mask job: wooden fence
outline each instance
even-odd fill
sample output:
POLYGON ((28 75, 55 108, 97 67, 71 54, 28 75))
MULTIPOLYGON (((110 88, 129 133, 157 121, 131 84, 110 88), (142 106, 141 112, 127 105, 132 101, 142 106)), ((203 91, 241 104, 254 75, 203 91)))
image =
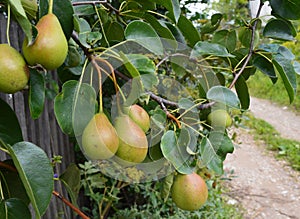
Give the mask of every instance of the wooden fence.
MULTIPOLYGON (((49 158, 53 157, 55 155, 61 155, 63 158, 62 163, 55 168, 55 173, 60 174, 63 172, 70 163, 74 162, 74 152, 72 144, 69 141, 68 137, 62 133, 55 119, 53 101, 46 101, 44 110, 40 118, 35 120, 31 119, 28 104, 28 91, 24 90, 13 95, 6 95, 0 92, 0 98, 7 102, 11 107, 15 111, 22 129, 24 141, 29 141, 41 147, 47 154, 49 158)), ((53 196, 49 207, 43 218, 48 219, 64 218, 69 219, 75 217, 67 206, 65 206, 62 202, 53 196)), ((12 46, 20 52, 24 36, 24 35, 17 23, 11 21, 10 30, 10 41, 12 46)), ((7 21, 4 15, 0 13, 0 43, 6 43, 7 41, 6 33, 7 21)), ((59 182, 55 182, 55 190, 67 197, 66 191, 59 182)), ((6 155, 2 152, 0 152, 0 160, 6 159, 6 155)), ((32 162, 34 162, 34 158, 32 158, 32 162)), ((54 78, 56 77, 54 72, 54 78)))

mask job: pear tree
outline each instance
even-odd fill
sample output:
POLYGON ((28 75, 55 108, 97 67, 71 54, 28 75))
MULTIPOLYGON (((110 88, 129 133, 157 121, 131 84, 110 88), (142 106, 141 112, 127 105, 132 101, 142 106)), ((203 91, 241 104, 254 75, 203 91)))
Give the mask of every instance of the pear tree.
MULTIPOLYGON (((132 183, 164 182, 163 198, 172 198, 177 207, 189 211, 200 211, 209 194, 206 183, 212 175, 219 178, 223 173, 223 163, 228 153, 232 153, 234 148, 229 130, 239 126, 240 116, 249 109, 250 97, 247 82, 253 74, 266 74, 274 85, 278 78, 282 78, 290 103, 294 100, 297 88, 296 75, 300 73, 299 64, 290 50, 281 44, 286 41, 293 41, 297 33, 296 21, 300 19, 300 0, 260 0, 254 17, 247 16, 228 20, 233 15, 200 11, 191 16, 186 5, 201 1, 159 0, 106 0, 102 1, 58 0, 0 0, 1 11, 7 15, 8 27, 10 19, 15 19, 26 36, 20 53, 9 45, 9 35, 6 44, 0 44, 0 92, 12 94, 21 91, 35 93, 37 85, 39 94, 27 99, 32 119, 40 118, 45 102, 45 95, 51 84, 44 85, 55 73, 59 79, 55 82, 60 88, 53 99, 55 118, 62 131, 71 138, 80 149, 79 155, 92 163, 102 175, 97 184, 111 179, 119 190, 132 183), (261 11, 264 5, 269 5, 272 12, 267 19, 262 20, 261 11)), ((29 203, 33 208, 36 218, 41 218, 47 209, 54 190, 53 168, 45 152, 38 146, 23 140, 22 132, 15 113, 6 102, 0 99, 0 153, 7 153, 12 159, 0 162, 0 218, 31 218, 29 203), (11 179, 17 182, 19 194, 12 192, 11 179), (34 159, 35 163, 26 161, 34 159)), ((107 217, 113 203, 103 189, 102 199, 98 204, 101 219, 107 217)), ((68 203, 80 217, 88 218, 75 204, 68 203)), ((76 196, 72 192, 71 185, 67 185, 71 197, 76 196)), ((209 5, 217 2, 202 1, 209 5)))

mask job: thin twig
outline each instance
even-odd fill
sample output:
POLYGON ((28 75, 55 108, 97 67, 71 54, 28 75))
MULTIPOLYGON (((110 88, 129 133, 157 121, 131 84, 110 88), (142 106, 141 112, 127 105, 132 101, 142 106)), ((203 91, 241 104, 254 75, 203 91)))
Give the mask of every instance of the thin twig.
MULTIPOLYGON (((156 102, 165 104, 166 105, 174 107, 179 108, 179 104, 176 102, 170 101, 159 96, 150 91, 148 91, 147 94, 149 94, 151 99, 155 100, 156 102)), ((212 102, 208 103, 200 104, 197 108, 198 110, 202 110, 211 108, 215 103, 216 102, 212 102)))
POLYGON ((251 38, 249 51, 244 63, 242 67, 237 74, 236 73, 232 82, 229 87, 231 89, 232 89, 239 78, 247 66, 253 54, 254 48, 255 33, 257 26, 258 21, 257 19, 260 15, 262 8, 264 4, 262 0, 260 2, 260 3, 256 17, 256 20, 255 20, 253 25, 251 26, 252 34, 251 38))
POLYGON ((6 169, 10 170, 14 172, 17 172, 17 169, 13 166, 9 164, 3 163, 5 162, 0 162, 0 167, 2 167, 6 169))
POLYGON ((120 14, 120 11, 112 6, 111 4, 106 1, 101 1, 101 0, 99 1, 88 1, 72 2, 73 7, 74 6, 89 5, 97 6, 95 5, 100 4, 107 6, 105 7, 107 7, 111 10, 115 12, 116 14, 120 14))
POLYGON ((61 200, 67 205, 82 218, 85 219, 91 219, 87 216, 77 208, 71 203, 56 191, 53 191, 52 194, 61 200))

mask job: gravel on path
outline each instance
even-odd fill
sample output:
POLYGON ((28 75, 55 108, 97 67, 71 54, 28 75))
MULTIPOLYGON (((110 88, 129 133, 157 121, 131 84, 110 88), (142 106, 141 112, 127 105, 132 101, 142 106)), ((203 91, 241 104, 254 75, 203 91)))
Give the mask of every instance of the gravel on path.
MULTIPOLYGON (((225 173, 230 174, 231 170, 234 172, 234 176, 228 184, 230 197, 234 200, 240 202, 245 210, 245 219, 300 219, 300 173, 291 169, 286 162, 276 160, 273 153, 266 150, 264 144, 258 145, 250 134, 244 129, 236 130, 238 138, 236 142, 237 146, 233 154, 229 154, 224 164, 225 173)), ((255 117, 263 119, 275 127, 281 133, 283 137, 294 139, 300 141, 300 137, 299 133, 300 129, 300 117, 290 112, 267 101, 256 99, 252 99, 251 110, 255 117)))

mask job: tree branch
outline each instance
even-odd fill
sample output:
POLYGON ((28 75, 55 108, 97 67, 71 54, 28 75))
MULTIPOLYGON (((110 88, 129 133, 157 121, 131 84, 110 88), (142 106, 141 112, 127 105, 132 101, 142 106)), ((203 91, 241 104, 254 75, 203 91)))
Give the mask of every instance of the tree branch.
POLYGON ((61 195, 58 192, 54 191, 53 190, 52 194, 61 200, 75 212, 82 218, 85 219, 91 219, 87 216, 76 207, 61 195))
POLYGON ((255 19, 254 23, 251 27, 252 34, 251 37, 250 46, 248 54, 245 60, 243 65, 237 74, 236 73, 232 82, 229 87, 231 90, 235 84, 247 66, 253 54, 254 49, 255 33, 257 26, 258 21, 257 19, 260 15, 262 8, 264 4, 262 0, 260 2, 260 3, 255 19))

